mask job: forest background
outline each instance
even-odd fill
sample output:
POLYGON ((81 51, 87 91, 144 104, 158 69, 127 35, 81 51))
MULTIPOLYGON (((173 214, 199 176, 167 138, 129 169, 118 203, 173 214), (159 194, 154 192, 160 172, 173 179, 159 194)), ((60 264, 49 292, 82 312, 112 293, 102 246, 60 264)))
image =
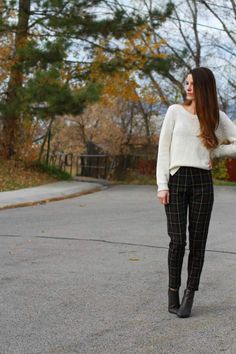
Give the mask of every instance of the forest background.
MULTIPOLYGON (((8 161, 12 168, 20 165, 26 167, 31 166, 36 162, 41 164, 53 154, 62 153, 85 154, 92 143, 106 154, 115 155, 125 155, 133 153, 154 154, 164 113, 169 105, 184 100, 184 86, 186 75, 192 67, 206 66, 213 70, 217 80, 220 107, 234 120, 236 116, 235 96, 236 40, 236 0, 176 0, 172 1, 148 0, 103 0, 24 0, 14 1, 0 0, 0 154, 3 167, 8 161)), ((218 178, 227 178, 227 172, 224 163, 217 161, 218 178)))

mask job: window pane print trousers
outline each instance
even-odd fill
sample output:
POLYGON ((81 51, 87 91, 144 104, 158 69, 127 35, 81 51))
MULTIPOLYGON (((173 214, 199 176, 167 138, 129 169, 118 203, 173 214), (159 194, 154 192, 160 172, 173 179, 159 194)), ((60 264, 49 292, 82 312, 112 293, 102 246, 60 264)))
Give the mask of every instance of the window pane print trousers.
POLYGON ((211 170, 206 170, 198 168, 182 166, 173 176, 169 175, 169 184, 170 200, 169 204, 165 204, 165 210, 167 218, 167 231, 170 238, 168 257, 169 283, 170 288, 178 289, 181 285, 181 273, 186 243, 187 213, 188 215, 189 253, 188 258, 188 266, 187 289, 198 290, 202 270, 204 261, 205 249, 210 221, 211 213, 214 201, 214 191, 211 170))

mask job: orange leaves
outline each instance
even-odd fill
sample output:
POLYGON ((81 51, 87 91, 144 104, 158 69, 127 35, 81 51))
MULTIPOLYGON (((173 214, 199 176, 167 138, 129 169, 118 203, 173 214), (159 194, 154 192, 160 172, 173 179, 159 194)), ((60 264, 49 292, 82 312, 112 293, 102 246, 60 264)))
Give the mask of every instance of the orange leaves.
MULTIPOLYGON (((127 101, 138 102, 140 99, 140 86, 136 74, 143 71, 148 63, 158 58, 166 58, 166 54, 160 50, 166 43, 163 41, 155 41, 154 37, 150 28, 146 25, 143 25, 138 28, 136 32, 131 32, 127 34, 125 41, 121 44, 121 48, 114 52, 113 54, 106 52, 101 48, 107 44, 101 41, 100 46, 97 50, 95 57, 91 67, 91 78, 96 81, 102 84, 103 88, 102 103, 106 105, 110 104, 115 97, 119 97, 127 101)), ((156 102, 156 98, 150 92, 145 99, 147 103, 152 104, 156 102)))
POLYGON ((128 73, 116 73, 111 77, 107 78, 106 83, 105 87, 104 85, 102 100, 104 104, 109 103, 110 105, 111 100, 115 97, 119 97, 124 99, 124 100, 136 102, 140 99, 139 98, 136 92, 136 90, 138 86, 137 82, 133 79, 129 77, 128 73))
POLYGON ((164 45, 163 41, 156 42, 152 36, 152 32, 148 25, 143 25, 134 33, 130 34, 127 39, 125 43, 125 48, 126 58, 132 65, 132 61, 138 69, 142 69, 147 62, 151 59, 160 57, 160 49, 162 45, 164 45))
POLYGON ((97 52, 96 57, 92 65, 91 70, 91 78, 102 84, 103 88, 103 93, 101 99, 102 103, 108 106, 115 97, 121 97, 126 100, 138 101, 137 95, 135 91, 138 87, 137 83, 132 77, 132 70, 126 70, 123 68, 115 70, 112 72, 107 72, 102 69, 102 65, 105 63, 110 64, 114 61, 114 58, 109 58, 100 48, 97 52))

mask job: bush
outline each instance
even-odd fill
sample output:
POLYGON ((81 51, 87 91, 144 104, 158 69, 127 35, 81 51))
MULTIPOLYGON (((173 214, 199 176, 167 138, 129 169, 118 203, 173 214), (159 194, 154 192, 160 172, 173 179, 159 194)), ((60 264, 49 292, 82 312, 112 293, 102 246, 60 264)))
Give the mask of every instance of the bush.
POLYGON ((49 175, 54 177, 60 180, 68 180, 72 179, 71 175, 68 172, 64 171, 63 171, 59 168, 55 166, 50 166, 45 163, 38 163, 34 166, 39 170, 43 172, 45 172, 49 175))
POLYGON ((228 180, 229 178, 228 170, 226 164, 227 159, 225 158, 215 158, 213 161, 213 178, 217 179, 218 180, 228 180))

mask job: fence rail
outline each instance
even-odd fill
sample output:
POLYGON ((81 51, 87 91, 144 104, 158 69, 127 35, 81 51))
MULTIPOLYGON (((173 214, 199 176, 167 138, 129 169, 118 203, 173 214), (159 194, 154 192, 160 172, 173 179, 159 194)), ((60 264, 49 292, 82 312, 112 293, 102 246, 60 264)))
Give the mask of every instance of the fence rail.
POLYGON ((56 153, 51 153, 49 157, 49 165, 57 167, 73 176, 82 176, 109 179, 123 179, 128 171, 133 170, 145 175, 154 175, 155 173, 156 156, 150 155, 112 155, 104 154, 94 155, 70 153, 67 154, 58 152, 56 153))

